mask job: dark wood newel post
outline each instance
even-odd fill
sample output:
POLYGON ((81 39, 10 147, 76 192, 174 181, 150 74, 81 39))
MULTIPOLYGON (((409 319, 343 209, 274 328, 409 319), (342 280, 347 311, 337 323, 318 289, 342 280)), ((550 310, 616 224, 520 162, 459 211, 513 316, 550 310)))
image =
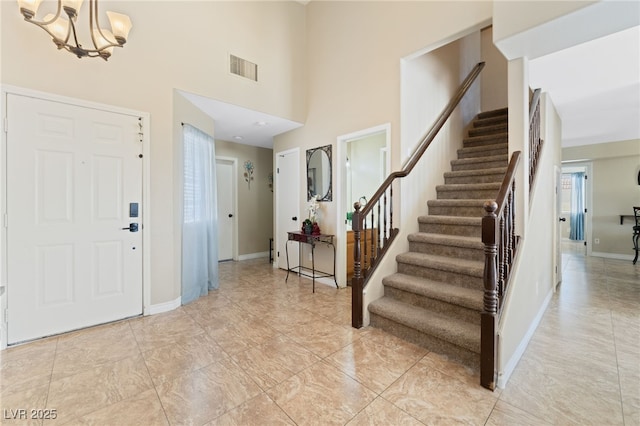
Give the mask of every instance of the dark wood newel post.
POLYGON ((498 306, 497 283, 497 237, 498 223, 496 213, 498 206, 495 201, 488 201, 484 203, 485 215, 482 219, 482 238, 485 248, 485 262, 483 279, 484 283, 483 310, 481 314, 481 385, 492 390, 496 388, 496 361, 497 350, 496 339, 498 306))
POLYGON ((361 260, 361 239, 360 234, 362 221, 360 210, 361 206, 359 202, 355 202, 354 205, 354 212, 352 218, 352 227, 354 238, 354 274, 352 280, 352 327, 357 328, 361 328, 363 325, 363 289, 364 279, 362 275, 361 260))

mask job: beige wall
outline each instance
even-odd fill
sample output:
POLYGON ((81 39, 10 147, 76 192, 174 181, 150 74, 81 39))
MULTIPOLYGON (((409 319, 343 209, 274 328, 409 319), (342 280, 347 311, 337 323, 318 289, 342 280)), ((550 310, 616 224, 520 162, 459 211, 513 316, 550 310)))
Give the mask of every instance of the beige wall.
POLYGON ((488 111, 507 107, 508 100, 507 85, 507 78, 508 64, 506 59, 495 46, 493 43, 493 27, 489 27, 481 31, 481 47, 482 59, 485 63, 485 68, 481 76, 481 107, 482 111, 488 111))
MULTIPOLYGON (((527 213, 529 221, 527 234, 523 236, 512 273, 510 283, 499 327, 498 384, 503 387, 525 349, 552 295, 554 284, 555 246, 557 248, 555 204, 555 167, 560 167, 561 145, 561 121, 553 105, 547 96, 543 94, 541 112, 544 123, 541 133, 545 143, 542 150, 538 170, 532 191, 530 209, 527 213)), ((529 167, 526 163, 521 162, 519 167, 529 167)))
POLYGON ((267 253, 269 249, 269 240, 273 235, 273 193, 268 184, 268 175, 273 172, 273 150, 264 148, 250 146, 226 141, 216 140, 216 156, 236 158, 238 166, 237 183, 238 195, 238 257, 267 253), (244 177, 244 162, 250 159, 254 164, 254 179, 249 186, 244 177))
MULTIPOLYGON (((278 152, 298 146, 303 150, 331 144, 335 147, 336 137, 387 123, 391 124, 391 171, 400 169, 400 115, 401 59, 414 54, 434 49, 473 31, 477 31, 489 24, 491 17, 491 2, 470 1, 466 2, 310 2, 307 6, 307 27, 308 73, 309 77, 307 119, 304 127, 276 137, 274 151, 278 152)), ((334 234, 336 227, 336 202, 338 194, 334 194, 333 202, 323 203, 323 214, 329 219, 322 231, 334 234)), ((301 212, 307 206, 302 182, 300 188, 301 212)), ((439 94, 433 103, 443 106, 447 101, 440 103, 446 94, 439 94)), ((300 157, 300 169, 305 171, 304 156, 300 157)), ((336 183, 336 167, 333 176, 336 183)), ((339 250, 338 257, 345 254, 339 250)))
POLYGON ((591 217, 592 233, 592 238, 590 242, 593 255, 599 255, 628 258, 634 253, 631 247, 632 221, 627 219, 622 227, 619 220, 620 214, 633 215, 632 207, 640 205, 640 187, 637 180, 640 169, 640 140, 623 141, 566 148, 562 150, 563 161, 570 160, 586 160, 592 163, 592 192, 591 197, 592 213, 591 217), (599 239, 599 244, 595 244, 595 238, 599 239))
POLYGON ((181 142, 175 136, 173 101, 176 88, 296 121, 304 121, 306 114, 305 7, 297 2, 194 2, 135 1, 118 3, 118 8, 131 16, 133 27, 126 47, 115 50, 108 63, 98 59, 79 59, 66 52, 58 51, 44 31, 23 21, 15 1, 2 1, 0 29, 2 65, 1 83, 23 87, 151 113, 151 221, 145 228, 151 235, 151 304, 159 304, 173 300, 180 295, 178 250, 175 244, 175 223, 174 188, 176 168, 174 144, 181 142), (227 53, 233 53, 258 64, 260 81, 256 83, 228 74, 227 53))

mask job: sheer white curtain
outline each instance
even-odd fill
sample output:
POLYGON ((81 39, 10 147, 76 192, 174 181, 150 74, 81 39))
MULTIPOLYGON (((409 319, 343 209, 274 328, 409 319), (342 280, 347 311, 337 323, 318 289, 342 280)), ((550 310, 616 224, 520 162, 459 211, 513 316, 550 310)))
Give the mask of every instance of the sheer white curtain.
POLYGON ((182 303, 185 304, 207 294, 208 290, 218 288, 218 253, 217 204, 214 141, 210 136, 188 124, 183 124, 183 183, 183 207, 182 242, 182 303))

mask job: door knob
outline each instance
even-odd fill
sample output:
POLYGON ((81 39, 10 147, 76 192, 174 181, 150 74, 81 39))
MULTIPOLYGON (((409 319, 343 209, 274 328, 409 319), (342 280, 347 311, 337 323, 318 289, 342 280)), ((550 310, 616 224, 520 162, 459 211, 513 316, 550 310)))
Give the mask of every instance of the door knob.
POLYGON ((297 221, 297 217, 295 216, 293 217, 292 218, 293 221, 297 221))
POLYGON ((560 220, 558 221, 565 222, 566 222, 566 218, 562 217, 558 219, 560 220))
POLYGON ((233 214, 228 214, 228 217, 231 218, 233 217, 233 214))
POLYGON ((122 230, 127 230, 130 232, 138 232, 138 223, 130 223, 129 227, 122 228, 122 230))

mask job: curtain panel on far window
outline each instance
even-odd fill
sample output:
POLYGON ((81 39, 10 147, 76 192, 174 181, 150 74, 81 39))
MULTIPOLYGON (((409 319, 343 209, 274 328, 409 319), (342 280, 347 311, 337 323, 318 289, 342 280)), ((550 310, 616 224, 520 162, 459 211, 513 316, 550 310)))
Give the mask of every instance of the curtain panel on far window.
POLYGON ((182 304, 186 304, 208 293, 209 290, 218 288, 218 253, 217 204, 214 142, 212 137, 188 124, 183 124, 183 213, 182 236, 182 304))
POLYGON ((585 172, 578 172, 576 173, 572 173, 571 177, 572 181, 571 200, 570 227, 570 239, 578 241, 584 240, 584 188, 585 172))

